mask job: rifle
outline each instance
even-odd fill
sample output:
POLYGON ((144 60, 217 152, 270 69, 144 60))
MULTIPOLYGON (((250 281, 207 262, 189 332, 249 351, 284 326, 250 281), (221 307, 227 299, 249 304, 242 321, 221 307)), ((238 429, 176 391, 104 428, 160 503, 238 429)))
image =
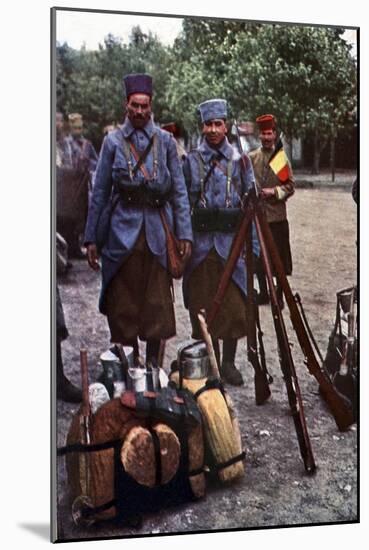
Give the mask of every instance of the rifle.
MULTIPOLYGON (((82 444, 89 445, 90 443, 90 416, 91 412, 90 408, 89 397, 88 367, 87 362, 87 353, 86 349, 81 349, 80 352, 81 380, 82 378, 82 401, 80 417, 80 440, 82 444)), ((88 453, 81 453, 79 458, 80 472, 80 481, 83 495, 87 496, 89 493, 89 470, 88 453)))
MULTIPOLYGON (((267 250, 267 246, 275 247, 274 242, 266 244, 260 226, 259 218, 256 214, 255 207, 256 197, 253 189, 246 198, 243 214, 238 231, 235 236, 211 309, 207 318, 208 327, 216 316, 229 283, 236 263, 246 239, 250 240, 252 234, 247 235, 254 217, 260 245, 261 252, 272 300, 272 310, 280 357, 280 362, 286 385, 289 402, 292 412, 300 450, 304 462, 305 470, 312 474, 315 470, 315 464, 305 420, 301 395, 290 349, 286 330, 273 283, 273 277, 267 250)), ((255 323, 253 297, 253 288, 248 290, 249 311, 252 316, 253 324, 249 321, 248 334, 248 346, 249 356, 256 368, 255 375, 255 390, 259 392, 256 396, 262 402, 269 397, 268 392, 268 381, 265 370, 261 368, 258 358, 256 347, 255 323)), ((253 274, 248 265, 248 287, 253 286, 252 281, 253 274)), ((252 254, 251 244, 246 242, 248 255, 252 254)), ((250 260, 248 256, 246 262, 250 260)))
POLYGON ((259 205, 256 206, 256 218, 259 223, 259 231, 263 233, 267 247, 270 253, 271 258, 278 281, 284 293, 289 310, 293 327, 296 333, 301 348, 305 357, 305 363, 310 373, 315 377, 318 382, 320 390, 332 413, 340 431, 344 431, 355 422, 352 409, 346 399, 338 393, 328 376, 324 373, 317 360, 299 311, 283 268, 282 262, 276 249, 270 229, 264 217, 259 205))
MULTIPOLYGON (((253 280, 254 276, 252 247, 252 224, 248 223, 243 244, 246 239, 246 257, 247 289, 247 317, 248 321, 247 332, 247 353, 248 359, 254 370, 255 401, 257 405, 263 404, 271 395, 269 385, 272 381, 271 377, 267 378, 267 372, 265 362, 261 365, 259 360, 256 336, 256 317, 258 314, 257 310, 258 306, 255 301, 253 280)), ((241 163, 245 174, 247 169, 246 160, 244 154, 238 128, 237 122, 235 119, 234 124, 239 152, 241 157, 241 163)), ((242 241, 237 233, 234 245, 238 247, 242 245, 242 241)), ((252 193, 257 197, 258 193, 255 181, 253 183, 252 193)), ((260 340, 262 337, 259 333, 259 348, 263 354, 263 346, 260 340)), ((250 216, 254 212, 249 198, 249 204, 250 216)))
MULTIPOLYGON (((247 353, 248 359, 254 370, 255 401, 257 405, 261 405, 269 398, 271 394, 269 386, 270 381, 267 377, 266 365, 261 365, 259 360, 256 335, 256 317, 258 316, 257 305, 255 298, 253 279, 254 277, 253 262, 252 239, 251 233, 252 229, 251 223, 249 224, 246 237, 246 254, 247 292, 247 353)), ((259 345, 260 349, 264 354, 264 349, 262 343, 259 338, 259 345)))
MULTIPOLYGON (((94 519, 87 513, 95 508, 89 495, 90 489, 90 474, 89 453, 82 451, 79 455, 79 477, 82 494, 76 497, 72 504, 72 518, 76 525, 80 526, 89 527, 94 523, 94 519)), ((80 411, 80 442, 82 445, 88 445, 91 443, 90 434, 90 418, 91 412, 89 400, 89 387, 88 376, 87 353, 86 349, 80 349, 80 360, 82 384, 82 403, 80 411)), ((58 454, 64 454, 63 451, 67 452, 68 446, 58 450, 58 454)))
POLYGON ((246 208, 245 213, 242 218, 239 226, 232 243, 231 248, 226 264, 225 263, 223 274, 220 282, 210 310, 206 317, 207 326, 210 327, 216 316, 230 282, 234 270, 237 262, 243 250, 248 227, 251 222, 252 213, 251 209, 246 208))
MULTIPOLYGON (((261 255, 270 293, 271 301, 272 313, 277 339, 281 369, 286 386, 288 398, 294 422, 301 455, 304 462, 305 470, 309 473, 313 473, 316 468, 306 424, 304 413, 301 393, 292 357, 286 329, 283 319, 274 284, 272 271, 268 255, 266 241, 262 232, 260 222, 257 215, 255 221, 256 229, 260 245, 261 255)), ((271 247, 275 246, 273 242, 271 247)))

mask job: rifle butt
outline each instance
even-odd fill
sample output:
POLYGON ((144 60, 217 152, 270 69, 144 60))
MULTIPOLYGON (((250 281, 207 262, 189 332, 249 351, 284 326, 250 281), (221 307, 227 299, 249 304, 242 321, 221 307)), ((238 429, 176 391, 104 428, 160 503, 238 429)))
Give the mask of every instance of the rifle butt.
POLYGON ((355 421, 354 414, 351 405, 350 401, 343 395, 337 393, 333 387, 329 389, 320 385, 320 392, 323 398, 326 402, 335 420, 337 426, 340 431, 346 431, 355 421))

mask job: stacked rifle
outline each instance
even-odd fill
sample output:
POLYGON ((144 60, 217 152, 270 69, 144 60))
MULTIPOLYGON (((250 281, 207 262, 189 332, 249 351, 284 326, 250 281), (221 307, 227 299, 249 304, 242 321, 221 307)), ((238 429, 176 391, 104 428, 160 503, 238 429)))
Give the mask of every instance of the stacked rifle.
MULTIPOLYGON (((273 280, 273 275, 277 278, 277 283, 282 289, 289 311, 293 327, 295 331, 309 371, 318 381, 320 392, 334 417, 339 430, 345 431, 355 420, 350 401, 341 394, 319 362, 313 348, 311 335, 297 305, 298 299, 293 295, 271 232, 263 211, 261 199, 255 185, 244 200, 243 213, 212 306, 207 316, 207 324, 209 328, 216 316, 226 292, 238 259, 242 254, 246 245, 248 326, 247 343, 248 359, 254 369, 256 405, 262 405, 270 396, 270 384, 272 379, 266 368, 264 352, 254 293, 253 282, 253 258, 251 240, 252 224, 255 224, 264 269, 268 283, 273 321, 278 345, 280 364, 286 386, 289 404, 294 422, 300 450, 304 462, 305 470, 309 473, 313 473, 316 467, 306 424, 301 393, 291 351, 285 324, 273 280), (256 335, 256 326, 259 330, 259 354, 256 335)), ((245 170, 248 159, 241 154, 241 161, 245 170)), ((239 140, 240 153, 242 151, 239 140)))

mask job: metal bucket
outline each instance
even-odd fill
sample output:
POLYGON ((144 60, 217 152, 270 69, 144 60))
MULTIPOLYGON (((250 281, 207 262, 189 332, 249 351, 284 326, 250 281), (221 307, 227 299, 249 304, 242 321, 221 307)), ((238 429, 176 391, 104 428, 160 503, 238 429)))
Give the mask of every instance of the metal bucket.
POLYGON ((201 341, 188 341, 180 345, 177 351, 178 362, 178 366, 182 373, 183 378, 192 379, 199 379, 207 377, 210 369, 210 362, 205 342, 201 341))

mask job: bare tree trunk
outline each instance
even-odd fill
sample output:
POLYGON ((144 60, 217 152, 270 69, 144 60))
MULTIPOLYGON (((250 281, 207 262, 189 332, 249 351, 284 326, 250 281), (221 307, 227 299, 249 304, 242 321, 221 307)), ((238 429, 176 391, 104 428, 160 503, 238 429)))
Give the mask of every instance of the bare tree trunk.
POLYGON ((320 162, 320 153, 321 153, 319 137, 317 129, 314 134, 314 149, 313 164, 311 174, 315 175, 319 174, 320 162))
POLYGON ((332 178, 331 181, 334 182, 335 182, 335 138, 333 134, 331 138, 330 149, 330 161, 332 178))

